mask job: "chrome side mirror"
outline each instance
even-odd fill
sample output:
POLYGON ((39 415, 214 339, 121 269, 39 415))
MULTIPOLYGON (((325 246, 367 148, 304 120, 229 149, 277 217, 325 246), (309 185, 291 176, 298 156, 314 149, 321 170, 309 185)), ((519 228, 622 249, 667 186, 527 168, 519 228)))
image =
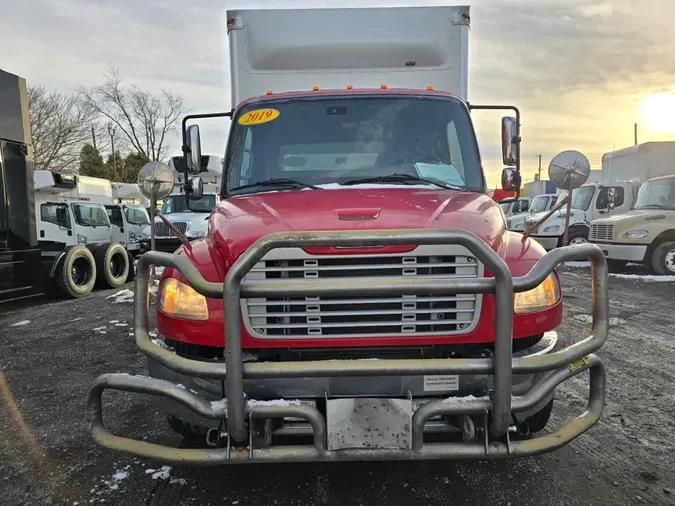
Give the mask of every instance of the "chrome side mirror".
POLYGON ((516 169, 510 168, 504 168, 502 172, 501 180, 502 188, 505 191, 512 192, 519 191, 520 185, 520 175, 516 169))
POLYGON ((200 176, 193 176, 184 186, 184 190, 188 195, 191 200, 200 200, 203 195, 203 182, 200 176))
POLYGON ((190 125, 187 129, 187 142, 190 149, 189 154, 186 158, 186 162, 188 169, 191 174, 197 174, 201 173, 201 148, 199 126, 197 125, 190 125))
POLYGON ((502 120, 501 132, 502 142, 502 150, 503 164, 507 166, 515 166, 517 161, 516 158, 516 154, 517 144, 519 141, 517 133, 517 120, 513 117, 503 117, 502 120))

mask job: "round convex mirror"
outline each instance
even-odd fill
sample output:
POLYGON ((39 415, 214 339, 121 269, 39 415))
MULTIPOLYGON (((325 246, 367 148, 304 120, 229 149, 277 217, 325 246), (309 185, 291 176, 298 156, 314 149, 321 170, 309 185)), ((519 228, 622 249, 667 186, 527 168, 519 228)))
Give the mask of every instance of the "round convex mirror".
POLYGON ((138 185, 141 192, 146 198, 157 200, 161 200, 168 196, 172 191, 175 183, 174 176, 174 171, 167 165, 158 161, 151 161, 142 167, 138 177, 138 185))
POLYGON ((562 152, 557 155, 551 160, 548 170, 549 180, 558 188, 565 190, 575 189, 581 186, 588 180, 591 170, 590 163, 587 157, 578 151, 571 150, 562 152))

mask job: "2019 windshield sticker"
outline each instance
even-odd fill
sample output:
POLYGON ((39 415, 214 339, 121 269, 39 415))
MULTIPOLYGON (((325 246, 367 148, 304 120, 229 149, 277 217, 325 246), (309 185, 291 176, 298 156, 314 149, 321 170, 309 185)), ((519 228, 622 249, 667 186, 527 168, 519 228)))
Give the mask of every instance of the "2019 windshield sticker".
POLYGON ((273 109, 257 109, 246 113, 239 117, 238 123, 242 125, 255 125, 267 123, 272 121, 278 118, 280 114, 279 110, 273 109))

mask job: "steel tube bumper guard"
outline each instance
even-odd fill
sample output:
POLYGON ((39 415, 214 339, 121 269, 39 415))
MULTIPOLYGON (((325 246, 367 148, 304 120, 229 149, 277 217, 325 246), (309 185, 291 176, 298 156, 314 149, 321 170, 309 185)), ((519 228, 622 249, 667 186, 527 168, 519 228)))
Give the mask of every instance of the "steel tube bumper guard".
POLYGON ((213 403, 173 383, 160 379, 122 374, 105 374, 94 381, 87 394, 86 421, 95 441, 104 447, 147 458, 187 465, 252 462, 510 458, 543 453, 563 446, 593 426, 601 416, 605 399, 605 374, 602 362, 593 353, 603 345, 608 335, 608 271, 605 257, 599 246, 590 243, 556 249, 546 254, 527 275, 513 278, 505 262, 480 238, 463 230, 390 230, 334 232, 286 232, 269 234, 259 239, 234 263, 223 283, 206 282, 188 258, 160 252, 148 252, 139 259, 135 284, 134 332, 137 345, 144 354, 177 373, 224 381, 227 402, 213 403), (494 294, 494 355, 490 358, 456 359, 416 359, 364 361, 314 361, 271 363, 242 363, 240 297, 366 296, 447 294, 494 294), (248 404, 244 394, 243 379, 343 376, 393 376, 418 374, 488 374, 494 376, 494 388, 486 398, 453 398, 428 402, 415 411, 412 420, 412 449, 357 449, 327 450, 327 421, 317 408, 304 404, 248 404), (446 279, 385 277, 374 279, 342 279, 259 280, 242 283, 243 278, 271 249, 291 247, 367 247, 410 244, 427 245, 461 245, 468 249, 495 277, 446 279), (546 355, 512 358, 512 323, 515 293, 536 288, 561 262, 590 259, 592 282, 592 335, 561 350, 546 355), (205 297, 222 298, 225 317, 225 362, 204 362, 184 358, 153 343, 149 335, 149 285, 151 265, 177 268, 190 286, 205 297), (204 418, 227 421, 228 448, 182 449, 129 439, 108 433, 102 421, 102 392, 109 389, 163 396, 177 402, 204 418), (553 433, 522 441, 510 441, 508 431, 512 413, 524 412, 548 396, 558 384, 588 369, 590 373, 589 401, 585 412, 553 433), (299 417, 313 426, 314 445, 253 448, 249 418, 299 417), (482 415, 486 423, 483 442, 423 443, 424 424, 436 415, 482 415), (545 373, 525 395, 513 398, 511 391, 513 374, 545 373))

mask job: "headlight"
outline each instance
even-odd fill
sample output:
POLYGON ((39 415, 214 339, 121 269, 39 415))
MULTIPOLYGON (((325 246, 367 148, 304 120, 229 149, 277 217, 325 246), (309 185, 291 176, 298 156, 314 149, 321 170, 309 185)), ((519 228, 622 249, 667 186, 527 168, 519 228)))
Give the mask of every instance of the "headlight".
POLYGON ((77 241, 78 245, 86 245, 88 241, 87 237, 86 236, 81 234, 77 234, 77 241))
POLYGON ((646 237, 648 235, 648 231, 646 230, 632 230, 623 234, 623 238, 634 239, 638 239, 646 237))
POLYGON ((135 242, 138 241, 138 237, 135 233, 131 232, 129 234, 129 239, 131 242, 135 242))
POLYGON ((555 276, 552 272, 540 285, 533 289, 525 292, 514 294, 514 309, 516 313, 531 313, 543 310, 553 306, 559 301, 561 296, 559 284, 555 276))
POLYGON ((556 232, 560 230, 560 225, 550 225, 552 226, 545 227, 543 230, 544 233, 551 232, 556 232))
POLYGON ((208 320, 208 311, 206 298, 187 285, 174 278, 166 278, 160 285, 158 292, 158 302, 157 306, 159 310, 168 315, 179 318, 193 320, 208 320))

